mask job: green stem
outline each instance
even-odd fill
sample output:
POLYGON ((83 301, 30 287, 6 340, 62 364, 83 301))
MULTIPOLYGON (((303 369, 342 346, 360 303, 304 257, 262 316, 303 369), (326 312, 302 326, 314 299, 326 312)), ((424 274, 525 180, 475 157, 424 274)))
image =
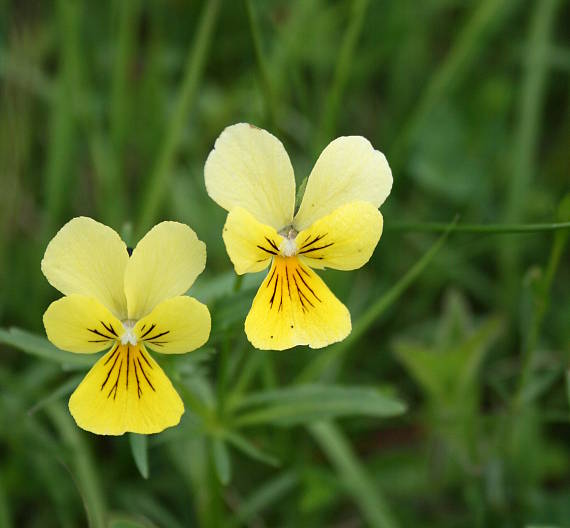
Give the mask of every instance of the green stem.
POLYGON ((267 112, 271 127, 275 130, 277 126, 277 102, 273 88, 271 83, 267 64, 263 52, 259 27, 253 5, 251 0, 244 0, 244 2, 248 18, 249 24, 259 75, 267 112))
POLYGON ((352 496, 354 500, 358 505, 369 526, 376 528, 395 528, 397 524, 384 497, 379 492, 375 484, 367 473, 339 428, 333 422, 319 422, 308 426, 308 430, 324 452, 346 485, 346 489, 352 496))
POLYGON ((352 9, 350 20, 347 27, 338 57, 333 81, 327 97, 323 113, 323 117, 316 138, 315 153, 319 153, 326 143, 330 141, 335 131, 343 92, 346 84, 348 80, 358 40, 362 30, 363 22, 368 6, 368 0, 357 0, 351 3, 352 9))
POLYGON ((298 383, 306 383, 322 377, 336 362, 337 366, 342 361, 342 357, 351 349, 354 344, 376 321, 410 286, 419 276, 439 251, 456 225, 456 220, 452 223, 447 225, 446 230, 414 266, 391 288, 365 311, 354 325, 351 334, 342 342, 328 348, 307 365, 298 377, 298 383))
POLYGON ((183 135, 184 127, 187 122, 188 114, 194 100, 202 75, 205 61, 219 10, 220 0, 209 0, 204 5, 194 42, 188 54, 183 82, 176 99, 173 112, 161 146, 159 152, 158 157, 146 186, 140 209, 136 230, 138 240, 144 234, 157 215, 169 185, 171 171, 175 156, 183 135))
POLYGON ((104 500, 102 491, 91 455, 79 431, 65 409, 59 403, 47 406, 47 412, 52 422, 59 432, 62 442, 69 451, 72 461, 73 473, 77 480, 87 512, 90 528, 106 528, 106 517, 104 500))
MULTIPOLYGON (((504 234, 531 233, 550 231, 564 230, 570 228, 570 222, 560 222, 556 223, 515 224, 457 224, 454 228, 454 233, 473 233, 504 234)), ((426 222, 422 223, 396 223, 390 224, 385 227, 385 231, 402 232, 445 232, 448 228, 448 224, 436 222, 426 222)))

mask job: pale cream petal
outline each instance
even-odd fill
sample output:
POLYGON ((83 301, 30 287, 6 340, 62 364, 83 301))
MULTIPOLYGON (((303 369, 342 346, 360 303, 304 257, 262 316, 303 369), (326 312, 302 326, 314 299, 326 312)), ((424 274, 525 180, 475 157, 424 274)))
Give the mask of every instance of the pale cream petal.
POLYGON ((206 260, 206 248, 204 243, 199 241, 194 231, 185 224, 170 221, 158 224, 145 235, 136 246, 126 267, 124 286, 127 299, 129 319, 137 320, 148 314, 163 300, 184 294, 191 286, 197 277, 204 269, 206 260))
POLYGON ((90 218, 78 217, 71 220, 61 228, 48 245, 41 264, 42 271, 51 285, 66 295, 81 294, 98 299, 121 320, 126 314, 126 302, 123 287, 125 269, 129 258, 126 245, 114 230, 90 218))
POLYGON ((205 178, 206 188, 210 197, 222 207, 229 211, 235 207, 242 207, 251 213, 260 222, 279 230, 291 223, 294 211, 295 195, 295 182, 293 170, 288 156, 281 142, 274 136, 266 131, 246 123, 240 123, 226 128, 216 140, 214 148, 208 156, 205 166, 205 178))
POLYGON ((377 208, 383 203, 391 191, 392 183, 392 174, 385 156, 380 152, 374 149, 368 140, 359 136, 349 136, 335 139, 323 150, 308 179, 304 197, 294 221, 295 228, 300 231, 309 227, 316 221, 329 214, 342 205, 356 201, 367 201, 377 208))

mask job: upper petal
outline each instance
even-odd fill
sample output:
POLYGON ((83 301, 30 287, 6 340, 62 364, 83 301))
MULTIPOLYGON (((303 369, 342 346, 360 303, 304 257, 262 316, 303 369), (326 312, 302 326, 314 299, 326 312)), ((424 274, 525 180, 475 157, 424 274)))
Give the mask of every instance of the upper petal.
POLYGON ((277 233, 275 229, 259 222, 247 211, 240 207, 235 207, 228 215, 223 231, 223 237, 229 257, 234 265, 237 274, 241 274, 261 271, 268 265, 272 257, 278 254, 283 237, 277 233))
POLYGON ((60 349, 79 353, 95 353, 110 347, 114 341, 120 338, 124 332, 121 322, 104 306, 97 299, 77 294, 73 294, 55 301, 50 304, 43 317, 43 321, 48 339, 60 349))
POLYGON ((381 214, 375 206, 367 202, 353 202, 340 207, 328 215, 315 222, 312 226, 298 234, 296 240, 299 257, 311 267, 321 269, 325 267, 342 270, 356 269, 364 265, 370 258, 381 236, 383 225, 383 219, 381 214))
POLYGON ((42 271, 51 285, 66 295, 77 293, 96 298, 100 301, 118 317, 122 318, 126 313, 126 302, 123 287, 125 269, 129 258, 126 245, 114 230, 88 217, 76 217, 63 226, 47 246, 41 265, 42 271))
POLYGON ((385 200, 389 194, 392 186, 392 174, 385 156, 380 152, 374 149, 368 140, 360 136, 349 136, 335 139, 323 151, 317 161, 308 179, 304 196, 298 212, 293 223, 297 230, 303 230, 344 204, 356 201, 366 201, 378 208, 385 200))
POLYGON ((163 300, 183 294, 187 291, 204 268, 206 260, 206 245, 199 241, 194 231, 186 225, 176 222, 167 221, 156 225, 139 241, 130 258, 125 273, 124 286, 128 307, 128 318, 137 320, 149 313, 163 300))
POLYGON ((281 142, 274 136, 266 131, 246 123, 240 123, 226 128, 216 140, 214 148, 210 153, 205 164, 205 178, 206 188, 211 198, 228 211, 237 206, 245 208, 261 222, 279 230, 291 223, 294 211, 295 195, 295 182, 293 170, 288 156, 281 142))
POLYGON ((209 337, 211 325, 210 315, 207 307, 195 299, 187 296, 179 296, 161 302, 149 315, 138 321, 134 329, 137 340, 143 342, 154 351, 169 354, 177 354, 189 352, 196 349, 205 344, 209 337))

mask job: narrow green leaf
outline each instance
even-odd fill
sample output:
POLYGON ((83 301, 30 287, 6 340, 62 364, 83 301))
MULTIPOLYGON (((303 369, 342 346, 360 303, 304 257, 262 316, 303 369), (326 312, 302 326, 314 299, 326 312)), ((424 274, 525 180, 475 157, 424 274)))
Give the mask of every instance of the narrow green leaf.
POLYGON ((95 363, 97 356, 90 354, 77 354, 61 351, 49 342, 46 338, 18 328, 11 328, 9 329, 0 329, 0 343, 6 344, 30 354, 47 360, 54 361, 66 366, 77 369, 81 369, 90 367, 95 363))
POLYGON ((569 405, 570 407, 570 369, 568 369, 566 373, 566 384, 567 396, 569 405))
POLYGON ((367 473, 341 431, 331 422, 320 422, 308 426, 309 431, 327 456, 344 482, 348 493, 350 493, 362 512, 369 526, 376 528, 395 528, 397 524, 390 511, 388 505, 375 484, 367 473))
POLYGON ((225 433, 224 438, 236 448, 248 456, 263 463, 276 467, 280 465, 279 459, 261 450, 246 438, 246 437, 235 431, 225 433))
POLYGON ((447 239, 449 235, 454 229, 457 222, 457 217, 452 223, 448 225, 446 230, 430 248, 403 277, 361 315, 353 326, 352 332, 343 342, 329 347, 306 366, 298 377, 298 383, 306 383, 322 377, 336 363, 338 367, 344 355, 351 349, 353 344, 363 335, 392 304, 399 299, 402 295, 420 275, 439 251, 447 239))
POLYGON ((231 480, 231 458, 226 445, 222 439, 218 438, 214 438, 212 444, 212 451, 215 469, 216 469, 216 473, 221 484, 228 485, 231 480))
POLYGON ((76 375, 66 381, 45 397, 40 399, 28 412, 29 415, 35 414, 39 410, 43 408, 47 405, 61 398, 70 394, 79 384, 83 378, 83 375, 76 375))
POLYGON ((169 182, 172 165, 183 134, 184 128, 201 79, 210 42, 219 10, 220 0, 210 0, 204 4, 193 44, 188 55, 183 82, 174 104, 174 109, 154 166, 148 182, 145 187, 145 193, 140 208, 140 214, 137 224, 137 233, 140 237, 150 225, 155 217, 160 207, 169 182))
POLYGON ((248 500, 241 505, 236 514, 233 526, 242 526, 250 521, 257 515, 282 498, 298 484, 299 478, 295 472, 290 471, 281 474, 268 482, 264 482, 258 490, 249 495, 248 500))
POLYGON ((155 525, 149 522, 129 517, 118 516, 109 520, 108 528, 151 528, 155 526, 155 525))
POLYGON ((146 435, 131 433, 129 435, 129 441, 132 455, 138 470, 144 479, 148 479, 149 475, 148 452, 148 439, 146 435))
MULTIPOLYGON (((570 222, 555 222, 553 223, 511 224, 457 224, 454 228, 454 232, 458 233, 489 234, 518 234, 561 230, 570 229, 570 222)), ((419 222, 417 223, 393 223, 386 226, 386 231, 405 232, 445 232, 449 225, 444 223, 434 222, 419 222)))
POLYGON ((281 426, 291 426, 306 423, 325 418, 358 415, 364 415, 380 417, 394 416, 403 413, 406 407, 403 403, 396 399, 386 395, 373 388, 336 386, 330 385, 298 385, 280 389, 262 391, 243 398, 239 403, 242 413, 236 417, 234 423, 240 426, 269 423, 281 426))

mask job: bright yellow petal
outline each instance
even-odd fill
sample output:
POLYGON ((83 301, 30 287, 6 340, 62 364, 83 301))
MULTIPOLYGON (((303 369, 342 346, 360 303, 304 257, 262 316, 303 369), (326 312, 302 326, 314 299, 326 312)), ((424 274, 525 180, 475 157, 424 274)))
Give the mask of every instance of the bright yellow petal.
POLYGON ((189 352, 203 345, 208 339, 211 326, 210 314, 207 307, 195 299, 187 296, 181 296, 165 300, 158 305, 149 315, 138 321, 134 329, 138 341, 142 341, 154 351, 169 354, 177 354, 189 352))
POLYGON ((163 300, 183 294, 187 291, 204 268, 206 260, 206 248, 204 243, 199 241, 194 231, 186 225, 176 222, 162 222, 149 231, 140 241, 133 251, 125 272, 125 292, 127 299, 129 319, 137 320, 148 314, 163 300))
POLYGON ((117 233, 110 228, 90 218, 78 217, 66 223, 49 243, 41 264, 42 271, 51 285, 66 295, 77 293, 98 299, 121 320, 126 313, 126 302, 123 289, 124 272, 129 258, 126 246, 117 233))
POLYGON ((223 231, 223 237, 229 257, 234 265, 236 273, 241 274, 260 271, 267 267, 272 257, 278 254, 283 238, 271 227, 258 222, 248 211, 240 207, 235 207, 228 215, 223 231))
POLYGON ((109 348, 116 339, 120 338, 124 331, 121 322, 104 306, 100 302, 93 298, 77 294, 73 294, 53 302, 44 313, 43 320, 48 339, 60 349, 79 353, 94 353, 109 348))
POLYGON ((382 216, 376 207, 367 202, 353 202, 338 208, 332 213, 317 221, 309 228, 299 233, 296 239, 299 258, 311 267, 320 269, 329 268, 344 270, 356 269, 364 265, 370 258, 381 236, 383 225, 382 216))
POLYGON ((392 176, 390 168, 384 155, 373 148, 369 141, 359 136, 335 138, 323 151, 317 161, 308 179, 304 196, 294 222, 295 228, 300 231, 309 227, 316 221, 329 214, 342 205, 356 201, 366 201, 378 208, 385 200, 389 194, 392 186, 392 176))
POLYGON ((320 348, 343 339, 351 332, 350 314, 347 309, 332 293, 317 274, 294 257, 275 257, 271 269, 259 289, 245 322, 245 330, 248 338, 255 348, 264 349, 283 350, 299 345, 308 345, 312 348, 320 348))
POLYGON ((207 191, 211 198, 228 211, 235 207, 242 207, 255 216, 257 220, 278 230, 290 224, 293 218, 295 198, 295 182, 293 170, 288 156, 281 142, 271 134, 250 124, 241 123, 226 128, 217 139, 214 148, 209 155, 205 165, 205 180, 207 191))
POLYGON ((69 409, 78 426, 93 433, 104 435, 120 435, 126 432, 145 434, 157 433, 167 428, 178 424, 184 411, 183 403, 168 378, 146 350, 142 346, 117 345, 96 363, 69 399, 69 409))

